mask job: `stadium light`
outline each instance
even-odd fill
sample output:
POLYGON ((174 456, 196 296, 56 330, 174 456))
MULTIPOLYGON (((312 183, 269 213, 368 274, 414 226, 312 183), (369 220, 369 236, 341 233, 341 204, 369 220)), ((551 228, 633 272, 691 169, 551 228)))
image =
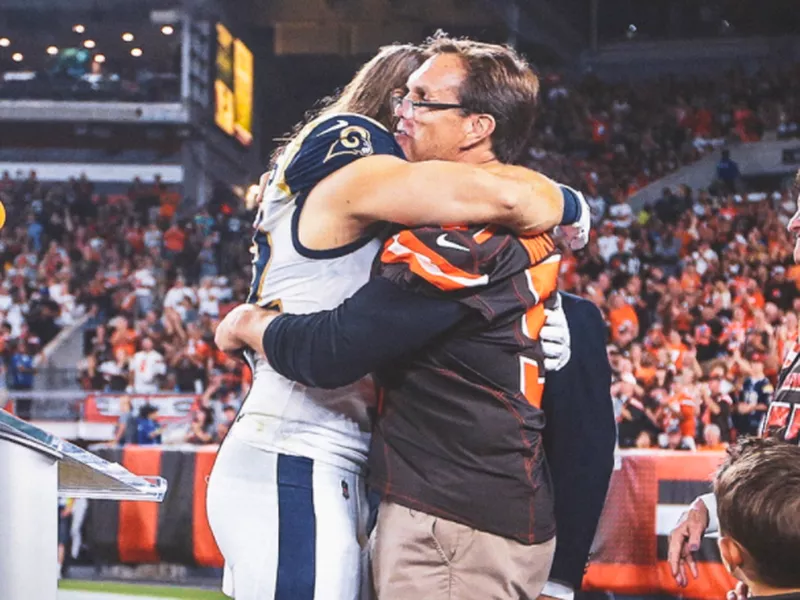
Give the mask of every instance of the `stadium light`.
POLYGON ((135 48, 131 49, 130 54, 134 57, 141 57, 143 52, 141 48, 135 48))
POLYGON ((73 32, 81 34, 85 32, 85 27, 81 24, 77 24, 72 27, 73 32))
POLYGON ((129 43, 130 41, 131 43, 134 39, 134 35, 130 32, 126 32, 122 34, 122 40, 129 43))
POLYGON ((94 40, 88 39, 83 42, 83 46, 88 49, 92 49, 95 48, 96 44, 94 40))
POLYGON ((55 46, 49 46, 46 51, 48 55, 49 55, 53 56, 58 54, 58 48, 55 46))
POLYGON ((9 39, 5 37, 1 38, 0 39, 0 47, 6 47, 10 46, 10 42, 11 43, 9 39))
POLYGON ((20 62, 22 61, 24 57, 22 53, 17 52, 12 55, 12 60, 16 62, 20 62))
POLYGON ((162 34, 168 36, 173 34, 174 30, 173 26, 169 25, 163 25, 161 29, 162 34))
POLYGON ((101 63, 101 64, 105 62, 107 60, 106 59, 105 55, 101 54, 97 54, 94 58, 94 62, 101 63))

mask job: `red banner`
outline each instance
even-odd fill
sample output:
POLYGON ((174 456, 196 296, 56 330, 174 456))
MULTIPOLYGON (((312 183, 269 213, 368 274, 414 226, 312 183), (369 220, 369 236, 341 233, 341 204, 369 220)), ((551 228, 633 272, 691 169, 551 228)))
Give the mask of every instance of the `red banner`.
POLYGON ((614 472, 602 516, 594 542, 592 557, 584 581, 584 589, 632 595, 664 594, 683 597, 719 600, 736 584, 722 564, 715 537, 705 537, 697 554, 700 577, 696 580, 691 577, 687 588, 680 588, 674 580, 667 562, 668 535, 680 515, 697 496, 711 491, 711 478, 724 457, 722 452, 623 451, 618 468, 614 472))
POLYGON ((126 397, 130 398, 134 415, 138 415, 140 408, 146 404, 150 404, 159 409, 159 420, 168 423, 189 419, 192 409, 198 408, 199 395, 179 394, 166 395, 158 394, 91 394, 86 397, 83 406, 83 421, 90 423, 116 423, 121 415, 120 407, 122 399, 126 397))

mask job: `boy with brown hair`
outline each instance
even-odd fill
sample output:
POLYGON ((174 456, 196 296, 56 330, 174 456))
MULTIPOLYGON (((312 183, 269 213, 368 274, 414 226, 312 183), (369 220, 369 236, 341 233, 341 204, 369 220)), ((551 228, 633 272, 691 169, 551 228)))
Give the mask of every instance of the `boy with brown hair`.
POLYGON ((747 438, 728 451, 728 458, 716 475, 714 486, 720 530, 719 549, 724 563, 731 574, 750 589, 751 597, 800 598, 800 447, 775 439, 747 438))

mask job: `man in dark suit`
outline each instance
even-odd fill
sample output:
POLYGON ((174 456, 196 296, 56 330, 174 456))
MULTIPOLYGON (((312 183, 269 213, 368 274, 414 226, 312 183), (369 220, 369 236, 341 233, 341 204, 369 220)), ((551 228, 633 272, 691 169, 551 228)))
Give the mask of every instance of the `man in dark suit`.
POLYGON ((547 373, 543 404, 546 420, 543 439, 554 488, 557 541, 555 556, 548 583, 542 595, 565 600, 570 600, 580 588, 613 470, 616 435, 615 420, 610 392, 611 372, 606 350, 607 330, 602 314, 592 302, 570 294, 559 293, 561 306, 547 311, 547 322, 541 333, 545 353, 547 373))

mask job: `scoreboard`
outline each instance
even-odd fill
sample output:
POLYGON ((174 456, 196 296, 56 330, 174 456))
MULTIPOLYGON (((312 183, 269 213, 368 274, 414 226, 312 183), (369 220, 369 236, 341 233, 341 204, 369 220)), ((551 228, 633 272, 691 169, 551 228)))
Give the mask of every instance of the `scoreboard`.
POLYGON ((216 23, 216 72, 214 84, 214 123, 226 134, 234 137, 246 147, 252 143, 253 71, 254 62, 252 53, 245 43, 234 37, 222 23, 216 23))

